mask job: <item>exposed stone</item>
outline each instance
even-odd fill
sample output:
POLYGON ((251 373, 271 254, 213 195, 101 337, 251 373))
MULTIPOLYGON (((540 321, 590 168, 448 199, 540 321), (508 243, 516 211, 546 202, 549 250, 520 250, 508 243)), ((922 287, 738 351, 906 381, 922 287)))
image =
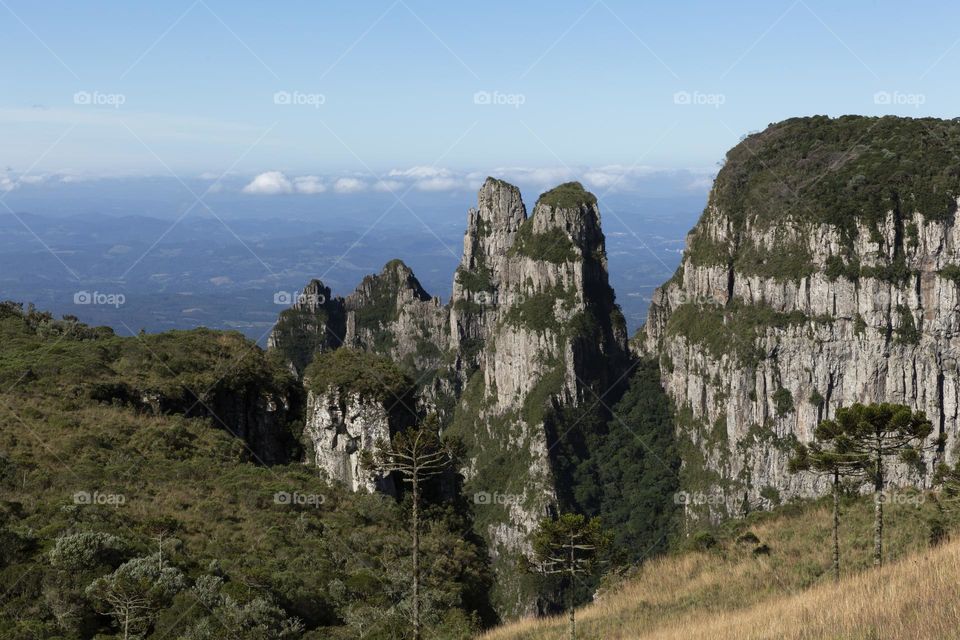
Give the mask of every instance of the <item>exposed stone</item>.
POLYGON ((309 446, 307 455, 309 460, 328 475, 332 479, 340 482, 353 491, 365 490, 370 492, 377 490, 392 494, 396 492, 392 477, 382 475, 362 466, 363 451, 372 452, 379 440, 389 440, 391 434, 390 415, 382 403, 373 398, 363 398, 358 393, 349 394, 336 389, 331 389, 324 393, 308 392, 304 437, 309 446))
POLYGON ((424 374, 441 368, 449 337, 448 326, 449 313, 438 298, 430 296, 423 288, 411 270, 400 260, 392 260, 385 265, 380 274, 365 277, 355 291, 345 299, 346 319, 345 344, 385 355, 416 372, 424 374))
POLYGON ((318 280, 314 279, 309 282, 297 296, 291 307, 282 312, 268 338, 268 349, 279 351, 284 357, 293 372, 300 375, 316 354, 337 348, 344 342, 345 332, 345 319, 344 302, 342 298, 332 296, 331 290, 318 280))
POLYGON ((933 463, 952 459, 957 439, 959 390, 956 359, 960 345, 957 283, 939 274, 946 265, 960 264, 960 226, 952 221, 929 220, 917 211, 902 216, 890 210, 877 229, 857 222, 852 245, 834 227, 788 217, 774 228, 747 223, 735 232, 729 215, 710 206, 688 238, 687 251, 675 278, 656 291, 637 348, 660 356, 663 386, 679 410, 692 418, 680 424, 678 433, 703 453, 704 468, 692 474, 691 465, 700 464, 688 458, 684 463, 689 476, 715 473, 712 490, 724 493, 726 513, 742 513, 746 505, 768 507, 773 490, 783 499, 824 493, 827 482, 807 474, 793 475, 787 471, 791 440, 809 441, 819 421, 856 402, 895 402, 926 412, 938 433, 947 435, 947 449, 928 455, 926 476, 897 464, 889 477, 891 484, 928 486, 933 463), (702 332, 679 326, 680 313, 691 305, 704 312, 726 313, 727 327, 740 323, 753 310, 776 312, 780 321, 760 324, 753 340, 757 357, 744 357, 733 349, 714 351, 696 336, 702 332), (739 270, 734 259, 746 243, 769 252, 803 249, 813 267, 810 275, 765 277, 739 270), (724 264, 700 264, 689 250, 699 234, 728 249, 729 260, 724 264), (890 281, 872 267, 892 268, 899 259, 906 266, 903 282, 890 281), (827 275, 840 261, 860 263, 859 275, 827 275), (789 392, 793 407, 779 412, 773 395, 781 388, 789 392), (903 228, 916 225, 916 241, 904 241, 903 228), (724 437, 707 436, 719 423, 724 437))

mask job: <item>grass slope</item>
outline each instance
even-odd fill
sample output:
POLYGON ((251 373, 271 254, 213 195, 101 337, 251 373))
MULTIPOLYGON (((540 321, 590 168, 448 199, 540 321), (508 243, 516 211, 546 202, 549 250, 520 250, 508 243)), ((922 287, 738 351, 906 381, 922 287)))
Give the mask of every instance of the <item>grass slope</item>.
MULTIPOLYGON (((822 501, 802 507, 792 505, 772 514, 755 514, 752 518, 732 523, 716 536, 717 544, 708 550, 689 550, 651 561, 631 575, 606 586, 594 603, 578 610, 578 637, 613 639, 689 639, 730 640, 770 638, 903 639, 954 637, 960 621, 960 541, 929 548, 927 521, 937 511, 931 499, 917 505, 913 499, 888 506, 886 549, 887 566, 878 571, 870 568, 872 503, 859 498, 845 505, 841 522, 843 580, 836 585, 830 577, 830 508, 822 501), (768 554, 757 548, 766 545, 768 554)), ((561 616, 539 620, 527 620, 489 632, 484 640, 541 640, 566 638, 568 620, 561 616)))
MULTIPOLYGON (((201 330, 122 338, 111 332, 0 303, 0 638, 14 640, 83 640, 124 637, 102 599, 88 589, 129 562, 155 568, 163 548, 163 566, 183 575, 174 592, 152 598, 134 637, 149 639, 232 640, 364 638, 390 640, 407 637, 410 604, 409 503, 378 494, 354 493, 326 479, 316 468, 298 464, 258 465, 248 445, 212 416, 187 412, 193 390, 221 389, 226 397, 282 387, 290 377, 255 345, 238 334, 201 330), (137 400, 145 392, 185 401, 159 411, 137 400), (116 552, 106 553, 91 541, 109 539, 116 552)), ((485 550, 470 538, 465 506, 430 485, 425 489, 421 594, 425 624, 424 639, 466 638, 479 628, 479 615, 488 616, 485 594, 489 588, 485 550)))

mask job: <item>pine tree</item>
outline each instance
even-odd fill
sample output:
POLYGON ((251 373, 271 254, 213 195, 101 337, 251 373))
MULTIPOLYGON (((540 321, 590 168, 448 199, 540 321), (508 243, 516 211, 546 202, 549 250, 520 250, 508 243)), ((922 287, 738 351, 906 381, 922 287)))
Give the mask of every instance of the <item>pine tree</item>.
POLYGON ((815 441, 808 445, 799 444, 789 463, 789 469, 792 474, 807 471, 829 475, 832 479, 833 514, 832 531, 832 562, 834 577, 837 582, 840 578, 840 559, 839 536, 841 479, 846 476, 862 477, 865 472, 866 456, 842 450, 843 441, 838 442, 835 436, 838 430, 838 424, 831 420, 824 420, 817 427, 814 434, 815 441))
POLYGON ((569 640, 576 639, 576 629, 575 606, 572 598, 575 582, 579 576, 589 574, 593 572, 601 554, 610 544, 610 535, 603 530, 599 518, 588 519, 581 514, 562 514, 557 520, 547 519, 542 521, 533 535, 533 548, 541 572, 547 574, 557 574, 568 578, 569 640))
POLYGON ((442 474, 451 467, 453 455, 451 449, 440 440, 438 433, 438 423, 432 415, 421 425, 394 435, 389 442, 378 441, 375 456, 375 464, 384 471, 398 473, 406 484, 410 485, 412 494, 411 536, 412 540, 412 620, 414 640, 421 640, 420 601, 420 513, 419 509, 421 486, 426 479, 442 474))
POLYGON ((942 436, 931 444, 923 444, 933 431, 932 424, 921 411, 913 412, 908 406, 885 403, 867 405, 855 404, 847 408, 838 409, 835 420, 822 430, 820 441, 831 450, 855 457, 861 457, 864 474, 873 481, 875 510, 874 539, 874 565, 882 566, 883 511, 886 462, 891 456, 898 456, 902 462, 919 464, 921 451, 942 446, 942 436))

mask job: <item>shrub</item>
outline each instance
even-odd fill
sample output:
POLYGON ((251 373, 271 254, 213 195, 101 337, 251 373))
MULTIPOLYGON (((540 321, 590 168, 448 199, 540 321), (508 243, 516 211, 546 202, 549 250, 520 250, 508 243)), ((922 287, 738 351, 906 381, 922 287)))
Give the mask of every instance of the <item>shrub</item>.
POLYGON ((814 389, 809 397, 808 402, 815 407, 821 407, 825 401, 824 397, 820 394, 818 390, 814 389))
POLYGON ((791 392, 782 386, 773 393, 772 398, 776 412, 778 417, 782 417, 793 411, 794 407, 793 398, 791 392))
POLYGON ((521 227, 510 250, 509 255, 519 255, 556 264, 560 264, 576 260, 578 255, 573 243, 564 230, 557 228, 551 228, 546 231, 538 233, 533 232, 533 218, 529 218, 521 227))
POLYGON ((307 368, 305 374, 305 383, 309 389, 317 393, 323 393, 332 388, 338 389, 343 393, 351 394, 355 393, 364 398, 371 398, 382 401, 393 398, 403 398, 413 391, 413 381, 388 358, 364 351, 348 348, 341 348, 319 355, 307 368))
POLYGON ((758 544, 760 541, 758 537, 751 530, 737 537, 736 542, 739 544, 758 544))
POLYGON ((715 548, 719 542, 712 533, 705 531, 701 531, 696 533, 695 533, 692 539, 692 544, 695 550, 706 551, 715 548))

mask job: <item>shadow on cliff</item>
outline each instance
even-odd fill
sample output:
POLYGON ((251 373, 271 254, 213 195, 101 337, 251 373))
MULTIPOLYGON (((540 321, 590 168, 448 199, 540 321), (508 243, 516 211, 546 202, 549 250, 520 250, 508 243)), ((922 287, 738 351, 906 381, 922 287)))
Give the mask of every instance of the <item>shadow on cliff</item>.
MULTIPOLYGON (((667 550, 677 525, 680 465, 670 401, 662 389, 656 361, 642 358, 631 363, 631 373, 619 385, 607 390, 597 389, 581 406, 553 408, 546 421, 551 462, 556 479, 558 504, 561 512, 574 512, 600 517, 604 527, 614 533, 610 561, 614 566, 638 564, 667 550)), ((587 600, 596 587, 596 580, 581 583, 577 591, 578 600, 587 600)))

